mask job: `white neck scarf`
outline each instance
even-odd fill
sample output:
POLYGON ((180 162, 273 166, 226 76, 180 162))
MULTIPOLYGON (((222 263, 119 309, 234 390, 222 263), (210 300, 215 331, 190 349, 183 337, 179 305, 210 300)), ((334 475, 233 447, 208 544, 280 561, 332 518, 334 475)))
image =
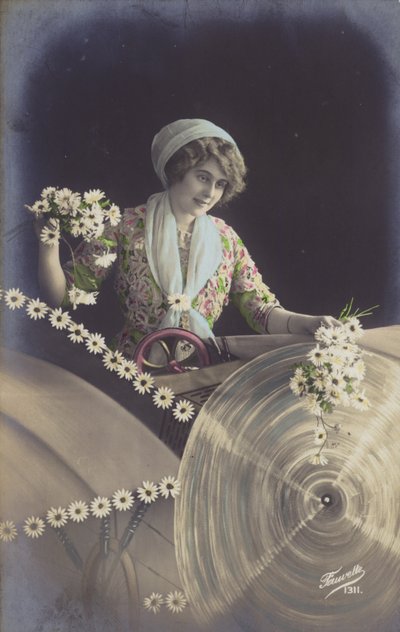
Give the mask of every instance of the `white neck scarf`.
MULTIPOLYGON (((175 294, 184 295, 190 300, 190 304, 217 269, 222 259, 222 249, 220 235, 211 218, 205 215, 195 219, 190 248, 186 282, 183 288, 183 283, 177 237, 177 224, 171 209, 168 192, 154 194, 148 199, 145 222, 145 239, 146 253, 151 271, 156 282, 167 297, 175 294)), ((203 339, 214 337, 206 319, 198 312, 191 307, 188 309, 190 328, 193 332, 203 339)), ((159 329, 170 327, 179 327, 181 312, 171 306, 160 324, 159 329)))

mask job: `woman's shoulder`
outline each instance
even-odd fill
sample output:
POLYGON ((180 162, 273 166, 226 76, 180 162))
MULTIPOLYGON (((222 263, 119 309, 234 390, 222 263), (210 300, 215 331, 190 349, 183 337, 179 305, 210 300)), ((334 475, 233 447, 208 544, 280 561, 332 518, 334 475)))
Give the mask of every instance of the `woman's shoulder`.
POLYGON ((221 235, 233 241, 240 239, 235 230, 228 224, 222 219, 214 216, 209 215, 213 222, 216 227, 221 235))

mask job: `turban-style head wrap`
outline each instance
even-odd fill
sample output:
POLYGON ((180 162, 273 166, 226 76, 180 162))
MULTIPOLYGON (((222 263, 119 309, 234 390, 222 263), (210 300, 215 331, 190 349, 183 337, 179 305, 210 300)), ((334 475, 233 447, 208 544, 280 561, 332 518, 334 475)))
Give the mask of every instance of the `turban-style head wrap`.
POLYGON ((152 143, 151 152, 152 160, 155 171, 166 188, 168 184, 165 172, 165 167, 168 161, 181 147, 194 140, 209 137, 221 138, 237 146, 233 138, 223 129, 217 126, 211 122, 203 119, 180 119, 163 127, 155 136, 152 143))

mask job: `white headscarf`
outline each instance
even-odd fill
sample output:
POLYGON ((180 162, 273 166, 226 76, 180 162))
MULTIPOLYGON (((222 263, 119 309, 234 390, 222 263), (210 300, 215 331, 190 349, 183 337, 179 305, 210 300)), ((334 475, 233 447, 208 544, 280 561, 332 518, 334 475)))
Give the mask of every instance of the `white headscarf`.
MULTIPOLYGON (((145 226, 145 243, 147 256, 150 268, 157 284, 170 300, 173 295, 181 295, 189 315, 190 329, 202 338, 214 337, 206 319, 198 312, 191 307, 191 303, 217 269, 222 259, 222 249, 220 235, 211 218, 206 215, 196 218, 192 235, 185 287, 183 283, 177 239, 177 224, 171 208, 168 190, 151 196, 147 202, 145 226)), ((208 137, 215 137, 224 139, 236 146, 235 141, 227 132, 210 122, 202 119, 182 119, 163 127, 153 140, 152 147, 152 159, 155 171, 166 188, 167 182, 164 166, 176 151, 193 140, 208 137)), ((181 312, 172 304, 158 328, 179 327, 181 312)))
POLYGON ((234 140, 226 131, 209 121, 202 119, 180 119, 163 127, 155 136, 152 143, 151 151, 153 166, 164 187, 168 186, 167 179, 165 173, 165 167, 168 161, 176 152, 180 148, 192 141, 200 138, 213 137, 224 139, 236 147, 237 146, 234 140))

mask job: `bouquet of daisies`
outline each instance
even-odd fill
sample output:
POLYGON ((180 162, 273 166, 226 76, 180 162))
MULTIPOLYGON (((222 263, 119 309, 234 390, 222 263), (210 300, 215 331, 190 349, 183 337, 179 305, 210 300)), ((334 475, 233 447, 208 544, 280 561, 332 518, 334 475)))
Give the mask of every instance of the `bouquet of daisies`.
POLYGON ((363 316, 370 315, 377 305, 361 312, 357 310, 351 315, 352 300, 342 311, 339 317, 341 324, 335 327, 329 327, 321 326, 315 333, 316 346, 307 355, 307 362, 296 364, 294 374, 290 380, 290 388, 295 395, 301 397, 306 408, 316 416, 317 422, 314 432, 314 443, 320 447, 311 459, 311 463, 324 465, 328 462, 322 451, 328 440, 328 428, 339 432, 340 428, 338 424, 332 426, 325 421, 323 414, 333 412, 336 406, 341 405, 346 407, 351 406, 359 410, 366 410, 370 404, 361 385, 365 375, 365 364, 362 359, 362 350, 357 344, 358 339, 364 334, 359 318, 363 316))
MULTIPOLYGON (((41 218, 46 220, 40 234, 40 241, 48 246, 55 246, 62 239, 66 242, 71 251, 72 259, 74 254, 64 235, 70 235, 75 238, 81 238, 86 242, 96 241, 103 246, 103 251, 95 258, 95 262, 99 267, 108 268, 116 258, 116 254, 110 252, 111 241, 103 235, 107 224, 114 227, 118 225, 121 215, 119 207, 108 200, 103 192, 98 189, 89 190, 82 195, 67 188, 46 187, 42 192, 40 198, 31 205, 24 205, 37 219, 41 218)), ((74 307, 80 303, 90 305, 96 302, 97 292, 87 292, 73 285, 69 292, 69 297, 74 307)))
POLYGON ((40 237, 42 242, 48 245, 56 245, 60 239, 62 230, 74 237, 82 237, 87 243, 95 239, 100 239, 103 234, 106 220, 112 226, 116 226, 122 218, 119 207, 111 203, 99 189, 91 190, 82 195, 67 188, 60 189, 53 187, 47 187, 42 191, 40 199, 34 202, 33 206, 25 205, 28 210, 37 218, 43 217, 48 220, 41 232, 40 237))

